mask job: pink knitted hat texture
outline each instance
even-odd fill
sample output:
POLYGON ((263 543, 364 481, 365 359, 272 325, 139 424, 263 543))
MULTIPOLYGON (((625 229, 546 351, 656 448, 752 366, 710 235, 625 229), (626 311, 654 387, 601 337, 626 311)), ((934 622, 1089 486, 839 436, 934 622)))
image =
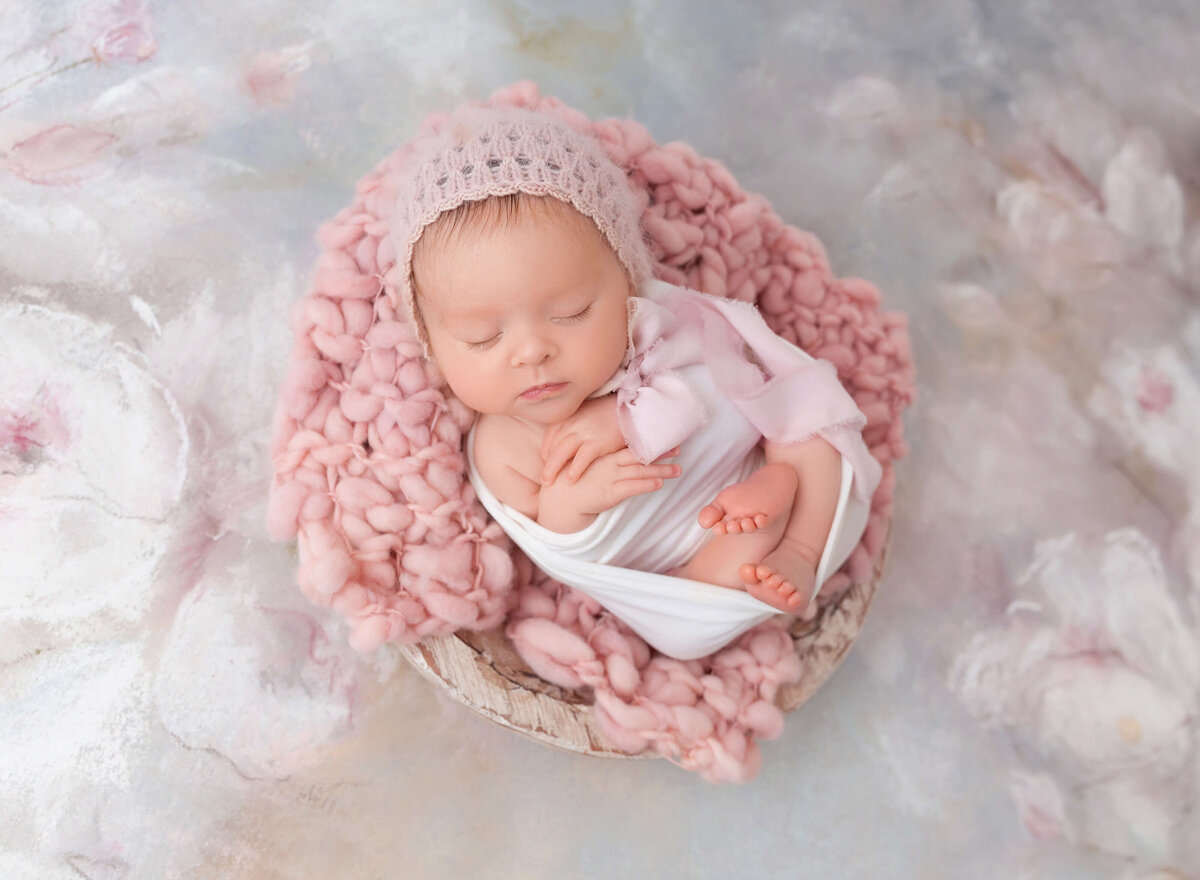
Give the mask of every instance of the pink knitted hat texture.
MULTIPOLYGON (((470 201, 520 192, 535 196, 550 196, 563 201, 591 219, 610 244, 635 287, 652 276, 652 259, 640 228, 641 208, 628 185, 625 172, 612 162, 595 141, 549 115, 514 107, 463 107, 449 119, 439 136, 429 143, 400 190, 391 230, 397 258, 396 289, 410 315, 416 316, 411 264, 414 248, 425 228, 442 214, 470 201)), ((414 323, 424 345, 424 328, 414 323)))

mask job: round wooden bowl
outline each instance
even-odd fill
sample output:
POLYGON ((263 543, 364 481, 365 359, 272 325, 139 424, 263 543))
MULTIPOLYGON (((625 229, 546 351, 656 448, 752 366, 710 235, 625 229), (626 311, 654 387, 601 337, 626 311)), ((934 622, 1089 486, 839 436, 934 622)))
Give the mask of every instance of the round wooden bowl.
MULTIPOLYGON (((630 758, 659 757, 652 750, 635 756, 619 751, 606 742, 596 722, 589 700, 578 692, 553 685, 537 677, 514 650, 500 629, 483 632, 464 632, 401 646, 402 655, 421 673, 451 697, 487 719, 546 744, 569 751, 602 757, 630 758)), ((796 621, 790 629, 802 667, 801 680, 780 690, 775 703, 786 713, 794 710, 809 699, 837 669, 857 637, 880 579, 890 540, 890 523, 888 539, 868 582, 853 584, 836 602, 822 609, 814 621, 796 621)))

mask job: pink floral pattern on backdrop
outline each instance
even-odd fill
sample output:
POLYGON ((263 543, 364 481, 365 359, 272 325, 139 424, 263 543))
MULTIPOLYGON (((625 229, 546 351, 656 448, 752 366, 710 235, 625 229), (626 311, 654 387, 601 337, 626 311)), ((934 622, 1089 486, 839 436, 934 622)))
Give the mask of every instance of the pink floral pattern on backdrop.
MULTIPOLYGON (((1200 718, 1194 710, 1200 611, 1200 153, 1200 7, 1179 0, 943 2, 934 16, 881 0, 759 4, 465 0, 458 4, 281 0, 201 4, 114 0, 13 1, 0 16, 0 819, 0 877, 226 876, 607 877, 1023 877, 1200 880, 1200 718), (495 727, 435 692, 390 643, 367 655, 349 646, 347 617, 296 590, 297 543, 272 541, 264 528, 273 411, 293 337, 283 317, 313 281, 314 230, 346 203, 367 204, 353 185, 427 113, 526 77, 600 115, 632 115, 661 141, 683 137, 824 242, 836 267, 874 279, 909 317, 921 404, 907 410, 887 567, 864 631, 838 673, 772 743, 757 737, 765 767, 751 785, 713 787, 660 761, 600 761, 558 752, 495 727)), ((545 668, 611 681, 614 717, 629 707, 620 687, 675 687, 669 664, 615 653, 601 624, 593 659, 547 656, 545 668)), ((685 684, 674 724, 698 738, 711 721, 685 684)), ((573 626, 598 620, 582 603, 550 597, 540 606, 573 626)), ((703 266, 705 245, 684 228, 660 245, 703 266)), ((328 245, 353 260, 379 233, 347 213, 353 243, 328 245)), ((773 649, 767 639, 705 688, 744 675, 773 649)))

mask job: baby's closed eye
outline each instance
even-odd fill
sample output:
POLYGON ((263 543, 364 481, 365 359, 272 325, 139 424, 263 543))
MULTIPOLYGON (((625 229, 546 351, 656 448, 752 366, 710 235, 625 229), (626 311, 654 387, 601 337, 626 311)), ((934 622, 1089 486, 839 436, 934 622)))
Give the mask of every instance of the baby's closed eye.
POLYGON ((492 346, 499 341, 501 334, 498 333, 486 339, 476 342, 466 342, 466 347, 470 350, 475 351, 484 350, 492 346))
POLYGON ((588 316, 593 306, 589 304, 581 310, 573 314, 552 319, 562 323, 570 323, 583 320, 588 316))

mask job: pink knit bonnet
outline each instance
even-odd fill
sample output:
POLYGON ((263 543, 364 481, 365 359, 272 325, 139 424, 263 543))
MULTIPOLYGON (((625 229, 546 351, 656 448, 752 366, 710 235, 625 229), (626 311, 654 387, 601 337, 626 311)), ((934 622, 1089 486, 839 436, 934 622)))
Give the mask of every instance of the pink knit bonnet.
MULTIPOLYGON (((607 156, 597 141, 551 116, 520 108, 471 106, 458 110, 412 162, 411 171, 399 189, 391 230, 398 260, 395 275, 397 294, 411 318, 416 314, 411 265, 414 247, 425 228, 441 214, 470 201, 520 192, 535 196, 551 196, 569 204, 592 220, 611 245, 635 288, 653 275, 653 262, 640 225, 641 208, 622 170, 607 156)), ((419 321, 414 321, 423 346, 427 342, 419 321)))

